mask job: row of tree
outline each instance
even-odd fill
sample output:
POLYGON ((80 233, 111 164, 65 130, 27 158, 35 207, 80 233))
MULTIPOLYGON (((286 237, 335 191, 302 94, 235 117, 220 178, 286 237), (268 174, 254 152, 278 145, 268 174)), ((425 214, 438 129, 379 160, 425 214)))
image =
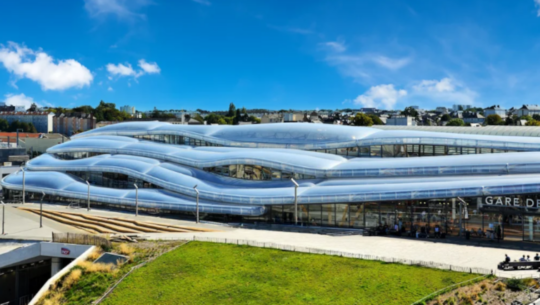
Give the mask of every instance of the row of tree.
POLYGON ((9 124, 7 120, 3 119, 0 119, 0 131, 9 132, 16 132, 18 128, 19 129, 22 129, 23 132, 30 133, 36 133, 37 131, 35 127, 32 123, 27 123, 23 122, 15 121, 10 124, 9 124))

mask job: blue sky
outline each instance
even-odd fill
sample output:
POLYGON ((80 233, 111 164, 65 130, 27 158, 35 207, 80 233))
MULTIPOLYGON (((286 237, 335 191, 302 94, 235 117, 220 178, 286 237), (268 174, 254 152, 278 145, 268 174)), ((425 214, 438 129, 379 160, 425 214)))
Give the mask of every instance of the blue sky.
POLYGON ((113 0, 31 1, 2 1, 0 13, 0 101, 13 104, 28 104, 33 101, 41 105, 68 107, 97 104, 102 100, 122 105, 131 105, 141 110, 158 109, 227 109, 231 101, 238 107, 277 109, 330 109, 374 106, 385 109, 402 109, 408 105, 418 105, 427 109, 459 103, 485 107, 495 104, 508 107, 540 103, 540 0, 502 1, 342 1, 168 0, 113 0))

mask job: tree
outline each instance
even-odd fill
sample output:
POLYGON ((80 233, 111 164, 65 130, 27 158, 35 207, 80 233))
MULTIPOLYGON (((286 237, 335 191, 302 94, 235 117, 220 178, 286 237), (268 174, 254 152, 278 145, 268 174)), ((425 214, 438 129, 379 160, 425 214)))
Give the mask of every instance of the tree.
POLYGON ((373 125, 385 125, 379 117, 374 114, 369 114, 368 116, 372 119, 373 123, 373 125))
POLYGON ((418 112, 412 107, 406 107, 402 113, 403 115, 413 117, 416 119, 418 119, 418 112))
POLYGON ((234 104, 232 103, 230 103, 228 112, 228 116, 230 117, 234 117, 236 112, 236 108, 234 104))
POLYGON ((533 120, 533 118, 529 115, 525 115, 523 116, 522 116, 518 119, 522 120, 526 120, 528 122, 533 120))
POLYGON ((504 122, 501 117, 497 114, 491 114, 493 115, 489 115, 486 119, 486 125, 502 125, 504 122))
POLYGON ((462 105, 459 105, 458 108, 459 111, 463 111, 464 110, 462 105))
POLYGON ((0 131, 8 131, 9 129, 9 125, 8 121, 4 119, 0 119, 0 131))
POLYGON ((248 117, 248 121, 253 122, 251 123, 257 124, 261 123, 261 119, 258 118, 252 115, 248 117))
POLYGON ((458 118, 453 119, 449 120, 447 124, 445 125, 448 126, 464 126, 465 124, 463 120, 458 118))
POLYGON ((450 121, 452 119, 450 115, 448 114, 444 114, 443 116, 442 114, 441 121, 450 121))
POLYGON ((354 118, 353 120, 353 124, 356 126, 372 126, 374 122, 373 121, 371 117, 363 113, 357 113, 354 118))
POLYGON ((193 118, 194 119, 201 123, 202 124, 204 123, 204 119, 201 115, 197 113, 193 118))
POLYGON ((528 121, 526 124, 526 126, 540 126, 540 121, 534 120, 535 119, 528 121))

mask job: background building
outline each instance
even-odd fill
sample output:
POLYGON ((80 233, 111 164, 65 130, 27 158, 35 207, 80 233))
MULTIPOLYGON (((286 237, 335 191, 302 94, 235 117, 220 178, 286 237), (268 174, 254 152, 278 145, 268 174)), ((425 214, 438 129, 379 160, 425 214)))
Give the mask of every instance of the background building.
POLYGON ((90 130, 96 128, 96 118, 90 114, 73 112, 71 113, 61 113, 54 115, 53 124, 53 132, 70 136, 76 133, 85 131, 90 130))
POLYGON ((42 133, 46 133, 53 132, 53 120, 54 114, 46 112, 0 112, 0 119, 5 119, 10 124, 16 121, 27 123, 32 123, 36 129, 37 132, 42 133))

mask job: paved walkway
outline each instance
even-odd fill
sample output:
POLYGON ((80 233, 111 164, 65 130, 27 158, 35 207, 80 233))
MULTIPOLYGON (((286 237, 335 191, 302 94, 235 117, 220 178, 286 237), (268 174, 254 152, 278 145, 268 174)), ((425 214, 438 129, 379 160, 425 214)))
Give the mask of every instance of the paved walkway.
MULTIPOLYGON (((192 221, 180 220, 172 218, 143 215, 137 217, 131 212, 121 212, 95 209, 88 212, 84 209, 72 210, 67 210, 65 206, 57 205, 44 205, 44 209, 50 210, 69 211, 73 212, 141 220, 213 229, 218 231, 205 233, 176 233, 144 234, 146 236, 157 239, 182 238, 191 239, 195 236, 215 238, 240 239, 261 242, 265 242, 291 246, 304 247, 371 255, 410 260, 419 260, 472 268, 496 269, 497 264, 504 258, 504 254, 508 254, 514 261, 523 255, 535 256, 536 252, 528 251, 494 248, 491 244, 489 247, 466 245, 459 245, 442 242, 384 237, 344 236, 333 236, 314 234, 242 229, 236 229, 225 226, 209 224, 196 224, 192 221)), ((51 232, 63 232, 86 233, 85 231, 61 224, 43 217, 44 228, 39 228, 39 215, 16 209, 17 206, 9 205, 6 208, 6 230, 7 234, 0 237, 6 239, 22 239, 30 240, 51 238, 51 232)), ((509 271, 504 273, 510 277, 514 275, 519 276, 528 275, 540 276, 537 271, 509 271)), ((39 208, 39 204, 26 204, 25 207, 39 208)))
MULTIPOLYGON (((241 229, 234 229, 223 232, 195 233, 176 233, 155 235, 151 234, 146 235, 156 238, 193 238, 194 235, 203 237, 214 238, 241 239, 253 241, 273 243, 290 246, 316 248, 320 249, 386 257, 391 258, 426 261, 470 268, 482 268, 497 271, 497 264, 504 259, 504 254, 508 254, 512 260, 517 259, 523 255, 529 255, 533 257, 537 253, 517 250, 500 249, 488 247, 470 246, 419 240, 382 237, 367 237, 355 235, 351 236, 333 236, 313 234, 241 229)), ((500 271, 498 275, 510 277, 515 276, 540 276, 537 271, 500 271)))

